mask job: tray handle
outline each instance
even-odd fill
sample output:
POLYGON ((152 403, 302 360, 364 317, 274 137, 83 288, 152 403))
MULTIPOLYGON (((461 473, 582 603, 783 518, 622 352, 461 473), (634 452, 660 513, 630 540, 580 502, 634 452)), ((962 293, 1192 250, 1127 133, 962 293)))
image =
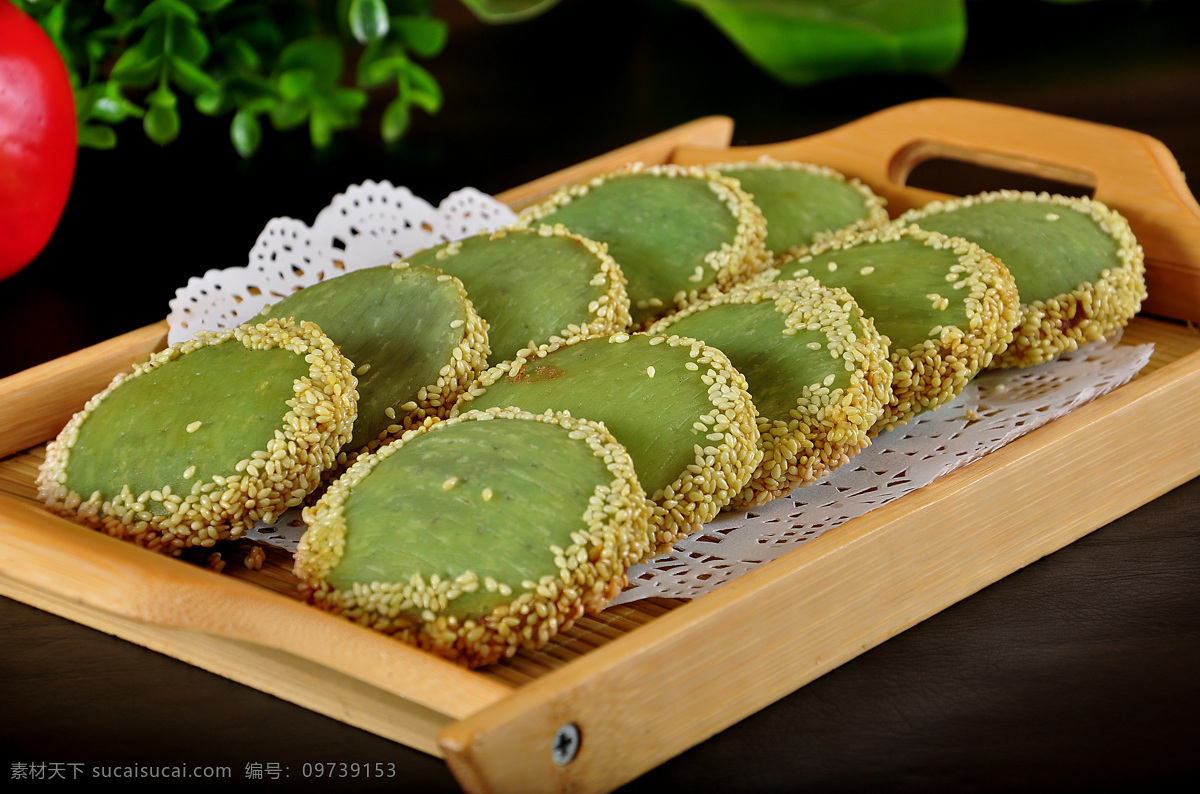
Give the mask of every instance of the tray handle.
POLYGON ((762 145, 724 148, 682 147, 675 152, 674 161, 688 164, 751 159, 766 155, 779 159, 820 163, 862 180, 888 200, 892 215, 946 195, 906 184, 917 165, 932 159, 944 158, 1090 187, 1095 198, 1127 216, 1147 255, 1149 299, 1144 306, 1149 314, 1200 322, 1200 210, 1173 155, 1158 139, 1136 131, 1017 108, 968 100, 939 98, 897 105, 826 132, 791 141, 762 145))

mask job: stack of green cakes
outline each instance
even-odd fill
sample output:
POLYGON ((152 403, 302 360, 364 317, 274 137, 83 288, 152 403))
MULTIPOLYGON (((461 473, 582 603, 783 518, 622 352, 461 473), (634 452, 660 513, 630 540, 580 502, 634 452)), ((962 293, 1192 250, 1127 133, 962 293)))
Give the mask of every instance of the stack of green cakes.
POLYGON ((1145 298, 1143 255, 1123 217, 1094 201, 1005 191, 936 204, 889 221, 881 199, 862 183, 821 166, 761 160, 696 168, 636 165, 568 187, 523 212, 514 226, 423 250, 396 264, 359 270, 295 292, 246 325, 175 346, 118 377, 79 412, 50 445, 38 478, 39 495, 53 512, 167 554, 232 540, 300 505, 308 526, 293 564, 302 598, 324 609, 466 665, 482 666, 545 643, 584 614, 601 610, 626 586, 629 568, 664 551, 726 510, 751 509, 822 479, 886 432, 953 400, 985 368, 1037 365, 1123 327, 1145 298))

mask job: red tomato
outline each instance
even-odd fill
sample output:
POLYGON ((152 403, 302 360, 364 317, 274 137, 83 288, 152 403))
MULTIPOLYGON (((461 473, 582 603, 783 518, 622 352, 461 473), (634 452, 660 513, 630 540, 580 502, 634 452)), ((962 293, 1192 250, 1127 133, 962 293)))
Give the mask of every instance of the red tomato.
POLYGON ((37 23, 6 0, 0 0, 0 279, 7 278, 33 260, 48 242, 65 206, 75 168, 76 150, 76 125, 73 95, 68 73, 53 43, 37 23))

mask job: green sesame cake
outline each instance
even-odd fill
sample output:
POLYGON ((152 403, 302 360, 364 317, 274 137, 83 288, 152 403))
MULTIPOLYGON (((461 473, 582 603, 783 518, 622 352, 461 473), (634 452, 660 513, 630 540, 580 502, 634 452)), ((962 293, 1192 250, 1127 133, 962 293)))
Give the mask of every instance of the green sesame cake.
POLYGON ((486 665, 515 653, 519 647, 537 649, 585 613, 600 611, 626 585, 626 571, 648 548, 647 504, 627 453, 601 425, 559 414, 534 415, 511 409, 471 412, 412 432, 358 459, 304 515, 309 527, 299 545, 294 567, 306 599, 315 605, 468 666, 486 665))
POLYGON ((629 451, 640 482, 652 501, 651 527, 655 535, 654 551, 661 551, 710 520, 743 489, 761 459, 755 411, 743 378, 720 350, 686 337, 621 333, 611 337, 576 340, 520 353, 517 358, 485 371, 455 410, 514 406, 530 412, 561 411, 604 424, 629 451))
POLYGON ((358 416, 347 452, 373 447, 411 427, 446 417, 453 404, 484 367, 488 352, 488 331, 458 280, 432 269, 398 263, 354 271, 293 293, 272 306, 265 307, 260 318, 293 318, 315 322, 355 365, 359 395, 358 416))
POLYGON ((825 287, 812 278, 758 285, 743 284, 718 297, 659 321, 647 331, 652 334, 674 334, 701 339, 724 352, 746 379, 757 411, 763 459, 747 485, 729 504, 734 508, 748 508, 790 493, 796 486, 815 482, 869 444, 868 433, 877 422, 891 396, 892 369, 887 344, 845 289, 825 287))
POLYGON ((894 369, 892 396, 872 434, 904 424, 923 411, 933 410, 955 398, 970 380, 1011 342, 1018 314, 1018 295, 1012 276, 998 259, 971 242, 910 226, 895 225, 880 229, 842 234, 805 249, 799 249, 781 257, 777 268, 763 275, 764 281, 813 277, 828 286, 842 287, 852 294, 865 315, 872 318, 877 331, 890 339, 890 356, 894 369))
POLYGON ((115 378, 106 389, 94 396, 49 445, 37 478, 39 497, 52 511, 81 523, 158 551, 176 554, 191 546, 209 547, 219 540, 238 537, 258 521, 272 522, 287 508, 297 506, 319 485, 322 473, 334 464, 339 449, 349 439, 356 412, 356 381, 350 362, 314 323, 270 320, 217 333, 201 332, 195 339, 170 347, 115 378))
POLYGON ((544 222, 564 225, 573 232, 605 244, 626 277, 634 328, 642 328, 657 317, 706 297, 763 269, 768 262, 764 245, 765 225, 761 211, 735 181, 700 168, 666 165, 646 167, 638 164, 561 189, 548 199, 521 212, 519 225, 530 226, 544 222))
POLYGON ((603 245, 573 234, 559 225, 520 229, 500 229, 427 249, 408 257, 409 263, 438 269, 462 280, 478 313, 487 320, 490 348, 489 365, 512 359, 520 349, 549 342, 554 338, 607 335, 627 329, 631 321, 624 276, 603 245))
POLYGON ((1094 199, 1006 190, 932 203, 904 214, 897 220, 970 240, 1000 259, 1013 274, 1021 296, 1020 317, 1011 346, 991 363, 993 367, 1024 367, 1046 362, 1087 342, 1102 341, 1122 327, 1139 311, 1146 294, 1144 255, 1124 217, 1094 199))
POLYGON ((779 161, 765 156, 756 160, 715 164, 707 166, 727 177, 735 178, 763 212, 767 225, 766 248, 775 256, 791 248, 813 244, 820 237, 844 229, 862 229, 882 226, 889 222, 884 200, 858 179, 849 179, 830 167, 791 161, 779 161))

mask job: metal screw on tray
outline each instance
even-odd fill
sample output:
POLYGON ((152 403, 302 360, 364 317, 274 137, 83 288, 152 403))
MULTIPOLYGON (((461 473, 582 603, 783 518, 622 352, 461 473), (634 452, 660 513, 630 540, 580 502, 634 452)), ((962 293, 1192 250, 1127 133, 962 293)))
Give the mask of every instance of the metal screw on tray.
POLYGON ((569 723, 559 728, 555 735, 552 746, 552 758, 557 765, 563 766, 574 760, 578 753, 581 743, 581 736, 579 727, 573 723, 569 723))

